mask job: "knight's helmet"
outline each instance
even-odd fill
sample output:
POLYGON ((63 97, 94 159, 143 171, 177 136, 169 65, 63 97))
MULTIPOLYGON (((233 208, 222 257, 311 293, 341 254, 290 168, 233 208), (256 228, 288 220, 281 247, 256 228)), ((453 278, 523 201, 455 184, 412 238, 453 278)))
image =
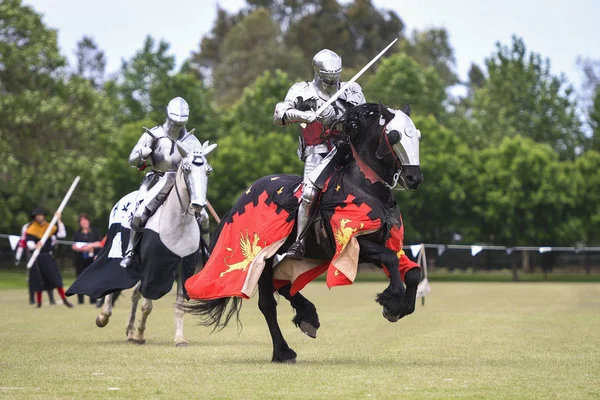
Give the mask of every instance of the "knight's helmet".
POLYGON ((189 105, 184 99, 180 97, 173 98, 168 104, 166 109, 167 113, 167 119, 165 123, 165 127, 168 134, 172 137, 176 138, 181 130, 184 129, 189 117, 189 105))
POLYGON ((339 82, 342 69, 342 62, 341 57, 334 52, 328 49, 323 49, 314 56, 312 63, 315 75, 315 81, 328 86, 337 86, 339 82))

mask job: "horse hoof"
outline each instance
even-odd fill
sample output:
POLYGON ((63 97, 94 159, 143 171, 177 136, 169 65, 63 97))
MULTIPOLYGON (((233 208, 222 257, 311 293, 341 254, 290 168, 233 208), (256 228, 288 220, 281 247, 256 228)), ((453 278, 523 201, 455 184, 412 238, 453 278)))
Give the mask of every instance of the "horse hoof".
POLYGON ((317 328, 307 322, 303 321, 299 324, 299 327, 303 333, 312 338, 316 338, 317 334, 317 328))
POLYGON ((284 350, 279 353, 273 355, 272 362, 274 363, 291 364, 295 364, 297 355, 294 350, 288 348, 288 349, 284 350))
POLYGON ((127 342, 133 344, 143 345, 147 342, 145 341, 147 340, 143 339, 129 338, 128 337, 127 342))
POLYGON ((397 322, 400 318, 400 315, 394 315, 386 313, 385 307, 382 312, 383 317, 389 321, 395 323, 393 322, 397 322))
POLYGON ((175 346, 179 348, 179 347, 184 348, 189 346, 189 342, 185 340, 181 341, 179 341, 175 343, 175 346))
POLYGON ((108 318, 103 322, 99 315, 98 317, 97 315, 96 322, 97 327, 101 328, 105 327, 108 324, 109 320, 108 318))

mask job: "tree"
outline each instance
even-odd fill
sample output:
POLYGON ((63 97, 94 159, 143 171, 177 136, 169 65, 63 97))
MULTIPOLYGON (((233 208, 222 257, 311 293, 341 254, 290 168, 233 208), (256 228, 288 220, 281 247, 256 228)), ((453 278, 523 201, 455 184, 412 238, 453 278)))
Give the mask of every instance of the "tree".
POLYGON ((443 126, 431 115, 420 115, 413 111, 411 116, 416 126, 423 134, 419 153, 424 181, 417 191, 406 191, 397 192, 396 197, 402 213, 405 226, 406 241, 417 242, 450 243, 453 233, 458 232, 467 240, 478 239, 479 232, 472 216, 469 211, 472 202, 466 184, 470 181, 475 173, 472 163, 472 153, 466 144, 451 131, 443 126))
POLYGON ((380 101, 390 107, 399 108, 406 103, 410 103, 414 114, 423 116, 431 114, 439 120, 443 120, 446 95, 443 81, 439 77, 436 70, 432 67, 424 68, 411 58, 404 54, 399 53, 383 59, 375 74, 367 82, 364 86, 364 90, 367 100, 373 102, 380 101))
POLYGON ((404 24, 398 15, 393 11, 381 10, 376 9, 370 0, 355 0, 345 5, 340 4, 337 0, 318 0, 304 3, 304 12, 301 17, 292 21, 285 33, 285 42, 290 46, 299 46, 305 60, 310 60, 319 51, 324 48, 328 48, 336 52, 343 58, 344 68, 355 69, 363 66, 382 49, 394 39, 400 36, 404 28, 404 24))
POLYGON ((157 43, 151 36, 147 36, 142 49, 137 52, 130 60, 122 62, 121 75, 116 83, 115 88, 123 103, 123 111, 128 121, 143 120, 151 110, 152 101, 150 97, 150 88, 154 86, 164 86, 169 79, 169 73, 175 68, 175 57, 168 54, 170 45, 166 42, 162 40, 157 43))
POLYGON ((209 197, 219 212, 224 213, 233 205, 239 194, 260 177, 277 173, 292 173, 301 174, 303 165, 296 156, 298 130, 295 126, 284 128, 274 126, 272 118, 275 104, 283 99, 292 82, 286 74, 278 70, 273 73, 266 71, 244 90, 242 97, 224 117, 222 132, 218 141, 219 146, 210 157, 209 161, 214 168, 214 173, 209 180, 209 197))
POLYGON ((592 150, 586 152, 575 160, 573 171, 573 180, 575 183, 575 187, 573 195, 576 200, 574 208, 576 215, 572 219, 573 223, 578 225, 574 227, 580 234, 580 239, 587 245, 600 245, 600 192, 598 189, 600 186, 600 174, 597 173, 600 169, 600 152, 592 150))
POLYGON ((455 71, 456 67, 456 61, 453 47, 450 45, 448 32, 443 28, 432 28, 421 31, 413 31, 411 39, 403 40, 400 47, 402 51, 410 56, 423 66, 435 68, 446 87, 451 86, 459 82, 455 71))
POLYGON ((486 78, 483 72, 479 66, 474 63, 472 63, 469 69, 468 74, 468 85, 472 93, 475 89, 483 87, 485 84, 486 78))
POLYGON ((47 28, 43 23, 41 17, 31 7, 23 5, 21 0, 3 0, 0 4, 0 93, 14 93, 29 89, 46 90, 51 90, 53 78, 53 74, 66 64, 65 60, 59 53, 57 43, 57 30, 47 28))
MULTIPOLYGON (((152 125, 160 124, 166 119, 166 106, 171 99, 178 96, 184 98, 188 103, 190 107, 190 115, 187 125, 188 129, 195 128, 195 135, 202 141, 208 140, 213 141, 218 138, 219 119, 213 103, 213 96, 211 91, 206 88, 202 80, 197 77, 194 73, 180 71, 180 72, 170 77, 163 82, 158 82, 150 87, 150 93, 151 103, 149 120, 144 123, 152 125)), ((141 128, 144 124, 138 125, 138 133, 141 134, 141 128)))
POLYGON ((274 22, 269 12, 265 9, 260 8, 250 14, 228 32, 222 47, 223 56, 222 61, 214 70, 214 79, 213 83, 216 99, 220 104, 230 105, 237 100, 245 87, 249 85, 264 71, 273 71, 278 68, 288 71, 291 76, 298 77, 308 68, 299 51, 288 47, 279 41, 281 34, 279 25, 274 22))
POLYGON ((465 183, 469 192, 472 212, 481 230, 483 240, 493 235, 498 242, 508 245, 553 245, 574 243, 578 238, 578 233, 573 227, 572 213, 576 205, 576 199, 574 181, 569 162, 560 162, 557 154, 548 144, 538 144, 530 139, 517 136, 505 137, 497 147, 489 147, 473 154, 476 171, 471 180, 465 183))
POLYGON ((273 115, 276 104, 284 99, 293 82, 288 75, 279 69, 272 73, 267 71, 258 77, 252 85, 244 89, 243 95, 239 100, 223 118, 223 136, 233 129, 238 129, 243 131, 252 136, 260 136, 265 132, 269 132, 275 129, 283 131, 279 134, 284 135, 286 131, 295 139, 298 133, 296 127, 291 126, 283 128, 275 128, 273 120, 273 115))
POLYGON ((76 213, 84 211, 100 222, 110 209, 113 193, 110 178, 104 171, 107 164, 106 141, 114 132, 111 117, 114 111, 111 101, 100 94, 85 80, 76 77, 66 82, 55 82, 53 92, 58 94, 50 97, 39 91, 27 90, 15 95, 0 96, 0 144, 7 160, 0 167, 0 173, 3 183, 0 189, 0 197, 3 205, 0 209, 0 228, 16 231, 27 219, 28 212, 39 204, 51 210, 55 209, 75 176, 81 175, 81 182, 65 213, 65 221, 72 226, 76 226, 76 213))
POLYGON ((77 62, 76 74, 81 77, 88 80, 94 87, 99 88, 104 79, 106 61, 104 52, 99 49, 95 41, 91 38, 85 35, 77 44, 77 48, 76 52, 77 62))
POLYGON ((521 135, 532 139, 537 142, 549 144, 564 158, 574 158, 585 139, 581 129, 581 125, 576 113, 576 103, 573 97, 573 90, 563 77, 553 76, 550 72, 550 64, 548 60, 543 61, 540 55, 535 53, 528 54, 522 39, 514 37, 510 47, 497 44, 497 51, 486 60, 488 78, 484 86, 474 91, 469 113, 473 123, 472 128, 464 138, 477 147, 499 144, 505 136, 521 135))
POLYGON ((589 121, 590 127, 592 131, 592 136, 590 146, 590 148, 600 152, 600 86, 598 86, 594 95, 592 105, 589 111, 589 121))
POLYGON ((227 34, 231 29, 235 25, 243 18, 243 12, 236 14, 230 14, 224 9, 217 5, 217 17, 212 28, 211 33, 201 39, 199 52, 192 52, 192 56, 190 62, 190 67, 197 72, 200 76, 204 76, 212 80, 212 72, 222 61, 223 53, 221 49, 227 34))

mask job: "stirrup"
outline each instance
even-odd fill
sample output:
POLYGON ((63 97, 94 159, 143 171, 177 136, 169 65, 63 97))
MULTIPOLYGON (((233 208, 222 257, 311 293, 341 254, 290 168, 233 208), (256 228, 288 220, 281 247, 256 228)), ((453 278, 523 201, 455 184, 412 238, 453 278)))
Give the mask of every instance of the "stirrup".
POLYGON ((133 250, 127 251, 120 263, 120 266, 123 268, 127 268, 131 266, 134 262, 135 256, 135 254, 133 250))
POLYGON ((303 242, 299 240, 292 244, 285 255, 287 257, 292 259, 299 260, 303 259, 305 251, 305 247, 303 242))

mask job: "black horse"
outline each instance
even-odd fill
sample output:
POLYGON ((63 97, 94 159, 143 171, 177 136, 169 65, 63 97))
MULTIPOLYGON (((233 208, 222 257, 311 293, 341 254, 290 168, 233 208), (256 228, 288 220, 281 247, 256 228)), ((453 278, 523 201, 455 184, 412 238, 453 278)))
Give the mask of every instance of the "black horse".
MULTIPOLYGON (((341 120, 347 141, 348 160, 338 166, 327 182, 321 196, 316 221, 320 229, 308 230, 306 238, 306 258, 313 260, 331 260, 339 257, 355 236, 359 251, 354 263, 372 263, 385 269, 390 278, 390 285, 376 299, 383 307, 383 316, 393 323, 414 311, 417 289, 421 274, 419 266, 407 260, 401 248, 403 231, 399 209, 391 190, 399 182, 405 189, 416 189, 423 180, 419 163, 419 146, 420 134, 409 117, 410 111, 408 105, 401 110, 391 110, 381 105, 368 103, 350 109, 341 120)), ((235 206, 222 221, 214 237, 213 247, 231 253, 225 257, 211 255, 205 271, 187 281, 186 286, 191 294, 197 281, 204 286, 219 284, 219 278, 231 272, 246 270, 263 248, 258 245, 262 239, 255 232, 253 240, 248 227, 264 216, 277 214, 279 219, 293 226, 298 203, 297 194, 303 178, 298 176, 282 175, 260 178, 238 200, 235 206), (247 227, 241 229, 241 252, 246 258, 234 265, 227 262, 237 251, 226 228, 235 225, 238 240, 241 225, 247 227), (211 258, 218 273, 207 284, 207 278, 211 272, 211 258)), ((273 296, 274 286, 274 254, 284 255, 296 236, 293 229, 266 259, 258 279, 259 307, 267 322, 273 342, 273 362, 294 362, 297 354, 286 344, 277 321, 276 302, 273 296)), ((187 304, 186 311, 201 317, 201 324, 221 329, 235 316, 238 320, 242 297, 233 297, 225 291, 206 297, 190 296, 195 299, 187 304)), ((294 323, 310 336, 314 337, 319 324, 315 306, 298 292, 302 285, 294 287, 297 282, 279 287, 278 292, 291 302, 296 311, 294 323)), ((250 297, 243 292, 234 296, 250 297)), ((339 154, 344 154, 342 140, 339 154)))

